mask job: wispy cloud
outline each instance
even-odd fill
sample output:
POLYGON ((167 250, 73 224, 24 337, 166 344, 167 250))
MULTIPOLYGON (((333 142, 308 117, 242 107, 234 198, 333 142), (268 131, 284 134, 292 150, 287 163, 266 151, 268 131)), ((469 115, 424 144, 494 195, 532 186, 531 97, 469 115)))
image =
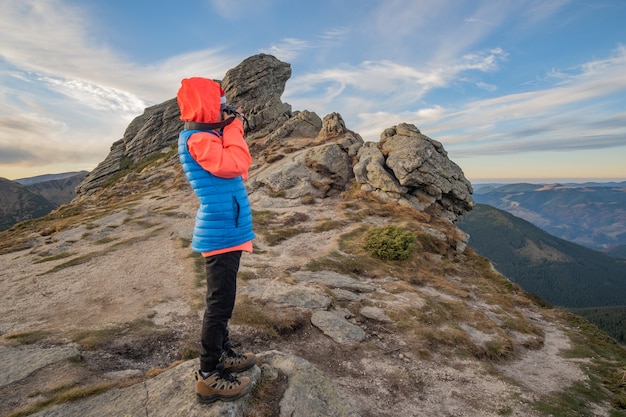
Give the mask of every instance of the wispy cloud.
POLYGON ((334 27, 325 31, 318 35, 318 38, 324 41, 333 42, 343 39, 346 34, 350 32, 349 28, 345 27, 334 27))
POLYGON ((447 109, 439 120, 426 123, 428 129, 441 140, 452 145, 459 155, 478 155, 495 152, 513 154, 519 152, 542 151, 546 149, 575 150, 626 146, 626 112, 615 114, 612 104, 623 102, 626 89, 626 55, 624 47, 619 47, 610 58, 590 62, 578 67, 579 73, 558 77, 553 87, 541 90, 503 96, 493 99, 476 101, 465 104, 461 110, 447 109))
POLYGON ((294 62, 302 54, 315 49, 330 48, 334 45, 341 43, 345 36, 350 30, 346 28, 336 27, 321 32, 308 40, 292 37, 283 39, 279 42, 273 44, 266 48, 261 49, 262 53, 270 54, 283 61, 290 62, 294 62))
MULTIPOLYGON (((626 49, 620 46, 611 57, 586 63, 552 78, 554 82, 552 87, 464 103, 460 108, 448 107, 439 104, 429 107, 419 106, 432 90, 444 88, 455 82, 468 82, 464 75, 468 71, 488 72, 497 67, 498 60, 506 54, 501 51, 486 55, 467 55, 464 63, 423 71, 389 62, 365 62, 355 67, 338 68, 299 76, 290 83, 286 94, 290 102, 303 105, 312 103, 320 108, 332 108, 340 112, 352 128, 368 140, 376 140, 384 129, 401 122, 413 123, 426 133, 445 143, 459 156, 494 154, 512 154, 550 149, 573 150, 626 146, 626 112, 616 115, 611 108, 612 101, 623 102, 626 89, 626 49), (311 102, 309 94, 325 85, 325 95, 311 102), (416 103, 417 111, 407 111, 411 103, 416 103)), ((493 91, 496 86, 481 86, 493 91)))
MULTIPOLYGON (((487 72, 495 70, 499 61, 506 55, 500 48, 482 53, 467 54, 458 62, 431 68, 420 69, 390 61, 366 61, 357 66, 344 66, 298 76, 289 81, 285 94, 286 100, 297 106, 311 105, 311 93, 315 91, 317 108, 339 108, 344 118, 353 121, 367 113, 376 109, 388 109, 395 114, 400 114, 415 106, 433 89, 444 88, 455 82, 468 82, 463 77, 468 71, 487 72), (354 107, 347 105, 357 101, 361 102, 362 106, 354 107), (319 95, 320 89, 324 93, 319 95)), ((369 136, 369 129, 365 130, 364 135, 369 136)))
POLYGON ((279 43, 271 45, 270 47, 261 51, 261 52, 273 55, 280 60, 289 62, 295 60, 299 54, 306 50, 313 48, 315 46, 310 42, 305 40, 294 38, 286 38, 279 43))
POLYGON ((146 107, 174 97, 182 78, 193 76, 219 77, 242 60, 218 48, 179 54, 158 62, 141 65, 113 51, 90 31, 92 19, 84 10, 59 0, 24 0, 17 2, 0 2, 0 67, 4 89, 1 93, 6 102, 0 110, 0 143, 4 164, 28 166, 67 162, 84 162, 82 169, 90 169, 105 157, 111 143, 121 137, 130 120, 142 113, 146 107))

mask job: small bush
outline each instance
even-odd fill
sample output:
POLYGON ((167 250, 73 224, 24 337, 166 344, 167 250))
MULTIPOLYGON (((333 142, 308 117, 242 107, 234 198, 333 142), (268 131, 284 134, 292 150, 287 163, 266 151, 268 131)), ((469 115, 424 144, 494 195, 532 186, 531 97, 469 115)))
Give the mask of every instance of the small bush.
POLYGON ((388 225, 381 227, 376 227, 369 231, 366 238, 365 249, 374 257, 384 260, 403 260, 408 259, 414 248, 416 236, 412 232, 393 225, 388 225))

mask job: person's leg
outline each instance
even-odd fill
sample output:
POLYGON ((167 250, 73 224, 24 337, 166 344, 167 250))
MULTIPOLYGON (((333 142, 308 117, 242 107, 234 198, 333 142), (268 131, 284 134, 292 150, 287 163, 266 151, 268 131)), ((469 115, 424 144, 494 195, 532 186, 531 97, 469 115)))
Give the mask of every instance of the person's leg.
POLYGON ((227 325, 233 311, 236 292, 236 278, 240 261, 241 251, 217 255, 206 259, 206 275, 207 281, 206 308, 203 320, 200 363, 202 368, 196 374, 196 395, 199 402, 208 404, 218 400, 231 401, 241 397, 250 392, 251 386, 250 379, 245 376, 235 377, 225 367, 226 361, 223 356, 223 345, 229 346, 227 325))
POLYGON ((224 345, 229 346, 227 325, 234 307, 236 292, 236 278, 240 263, 241 251, 234 251, 206 258, 206 279, 207 283, 206 302, 206 309, 204 314, 201 338, 200 369, 204 372, 210 372, 216 369, 220 363, 224 345))

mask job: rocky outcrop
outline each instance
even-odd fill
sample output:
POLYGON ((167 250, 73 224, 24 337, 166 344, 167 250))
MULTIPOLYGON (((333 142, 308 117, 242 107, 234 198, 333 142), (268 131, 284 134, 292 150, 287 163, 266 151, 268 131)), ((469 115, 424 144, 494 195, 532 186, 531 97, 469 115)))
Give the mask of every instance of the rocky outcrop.
MULTIPOLYGON (((385 202, 396 202, 422 211, 426 210, 451 221, 473 208, 472 187, 460 168, 449 159, 442 144, 423 135, 414 125, 402 124, 384 130, 378 143, 365 143, 358 134, 348 129, 340 114, 330 113, 322 119, 315 113, 306 110, 291 112, 291 106, 281 101, 280 97, 291 74, 291 66, 270 55, 260 54, 244 60, 241 64, 227 72, 222 82, 229 104, 242 108, 247 116, 251 130, 246 138, 256 162, 250 172, 249 188, 251 192, 284 197, 284 205, 301 204, 303 197, 307 200, 324 198, 346 190, 356 181, 362 190, 385 202)), ((111 176, 118 175, 125 168, 154 153, 172 149, 182 128, 176 99, 171 99, 160 105, 149 108, 129 125, 122 139, 114 143, 108 156, 77 188, 78 195, 85 195, 101 188, 111 176)))
POLYGON ((256 137, 263 136, 273 131, 288 120, 291 116, 291 106, 282 102, 280 98, 285 89, 286 83, 291 75, 291 68, 290 64, 282 62, 273 56, 265 54, 259 54, 248 58, 236 67, 228 71, 221 82, 229 104, 242 108, 247 116, 252 131, 251 136, 256 137))
POLYGON ((143 114, 137 117, 130 123, 125 132, 123 138, 115 142, 111 147, 110 152, 100 164, 86 176, 85 180, 75 189, 78 196, 88 195, 100 189, 106 184, 107 180, 121 172, 124 168, 136 163, 156 152, 168 151, 172 149, 176 143, 182 126, 180 119, 180 112, 176 99, 171 99, 165 102, 146 109, 143 114))
POLYGON ((353 158, 358 150, 363 144, 362 138, 345 127, 345 123, 338 113, 328 114, 322 121, 314 112, 302 111, 294 114, 285 124, 262 140, 251 141, 252 152, 264 163, 251 176, 251 191, 270 195, 275 197, 279 195, 290 201, 284 201, 285 205, 301 204, 301 199, 324 198, 346 190, 355 178, 352 170, 353 158))
MULTIPOLYGON (((217 402, 208 406, 198 403, 195 398, 193 374, 197 366, 197 360, 191 360, 180 364, 157 376, 124 388, 111 389, 100 395, 90 397, 81 401, 57 405, 35 414, 32 416, 63 417, 72 416, 91 417, 114 416, 179 416, 195 417, 244 416, 250 407, 249 396, 230 402, 217 402)), ((255 385, 260 383, 262 373, 267 381, 275 380, 281 374, 287 377, 288 383, 280 403, 281 415, 308 416, 359 417, 358 413, 353 409, 338 395, 331 379, 305 359, 278 351, 269 351, 258 354, 259 365, 244 373, 255 385)), ((8 358, 16 364, 28 364, 33 360, 33 370, 64 357, 78 356, 77 352, 69 348, 57 348, 47 356, 40 350, 35 354, 23 349, 0 348, 0 351, 10 350, 8 358)), ((23 376, 2 375, 9 382, 14 381, 23 376)))
POLYGON ((453 221, 459 216, 473 209, 472 186, 465 177, 460 167, 450 160, 441 143, 431 139, 421 133, 417 127, 407 124, 401 124, 383 131, 379 144, 368 143, 359 150, 357 163, 354 168, 356 181, 361 185, 361 189, 374 195, 381 200, 387 202, 395 202, 413 207, 420 211, 433 210, 443 217, 453 221))

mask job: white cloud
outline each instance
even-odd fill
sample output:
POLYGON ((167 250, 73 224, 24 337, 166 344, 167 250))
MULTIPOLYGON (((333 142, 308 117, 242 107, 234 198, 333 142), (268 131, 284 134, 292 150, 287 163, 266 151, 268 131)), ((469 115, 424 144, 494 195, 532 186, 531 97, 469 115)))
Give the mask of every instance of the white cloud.
MULTIPOLYGON (((367 61, 355 66, 343 66, 297 76, 289 81, 284 95, 286 100, 297 108, 310 108, 312 101, 311 93, 315 93, 315 111, 340 111, 344 118, 355 123, 361 121, 357 128, 364 130, 363 135, 370 136, 370 128, 374 129, 371 115, 381 111, 389 113, 384 119, 387 124, 385 128, 390 126, 388 120, 397 119, 397 115, 411 111, 417 106, 431 90, 443 88, 458 82, 469 82, 462 77, 469 71, 487 72, 495 70, 499 61, 507 55, 501 50, 497 49, 483 53, 468 54, 459 61, 448 65, 418 69, 414 67, 390 61, 367 61), (356 101, 360 102, 358 107, 348 104, 356 101)), ((491 89, 496 87, 482 86, 491 89)))
POLYGON ((296 59, 301 52, 314 47, 310 42, 301 39, 293 38, 285 38, 281 43, 272 45, 268 48, 261 51, 262 52, 273 55, 280 60, 290 62, 296 59))
POLYGON ((546 89, 509 95, 487 100, 480 100, 465 104, 461 110, 448 109, 441 119, 428 125, 428 129, 437 134, 438 140, 452 145, 456 156, 465 156, 487 154, 515 154, 521 152, 542 152, 548 150, 560 150, 565 151, 622 147, 626 146, 626 112, 616 114, 612 106, 613 102, 623 103, 626 90, 626 57, 623 47, 616 50, 614 55, 606 59, 590 62, 579 67, 580 73, 558 77, 554 86, 546 89), (561 81, 567 77, 567 84, 561 81))
POLYGON ((44 76, 40 76, 39 80, 58 92, 97 110, 106 110, 117 111, 123 113, 137 114, 143 111, 146 106, 144 102, 135 95, 119 90, 112 88, 89 83, 81 80, 69 80, 58 78, 44 76))

